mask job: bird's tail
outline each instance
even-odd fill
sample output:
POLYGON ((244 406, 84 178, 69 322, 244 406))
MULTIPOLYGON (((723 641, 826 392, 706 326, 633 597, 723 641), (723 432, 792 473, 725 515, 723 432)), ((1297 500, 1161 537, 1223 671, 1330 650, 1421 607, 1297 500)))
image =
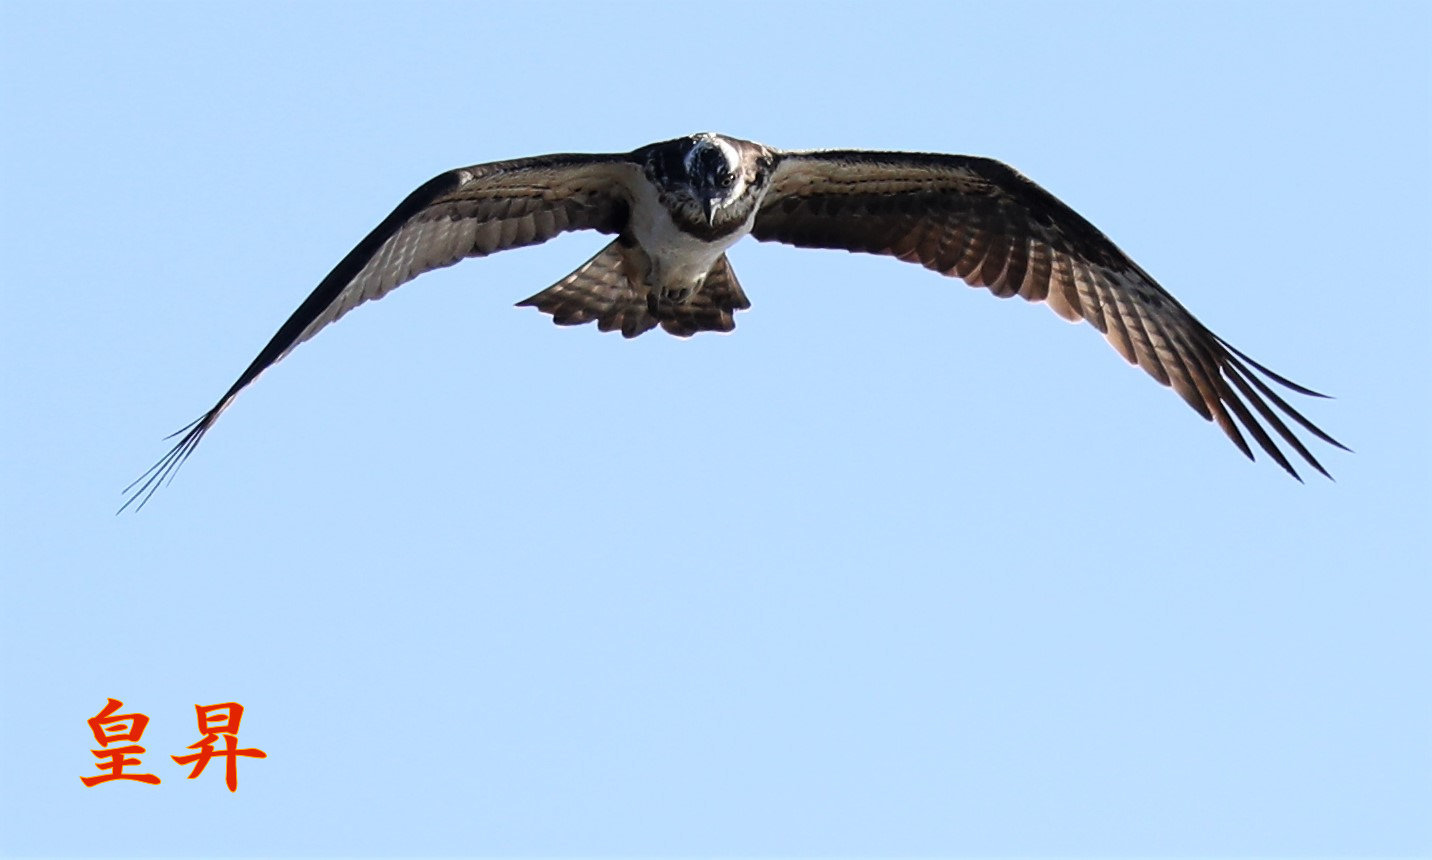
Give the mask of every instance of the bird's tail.
POLYGON ((550 287, 520 302, 517 306, 531 306, 551 315, 557 325, 578 325, 596 321, 601 331, 620 330, 625 337, 635 337, 659 325, 668 333, 685 337, 704 330, 728 332, 734 329, 734 311, 748 309, 750 304, 724 255, 716 262, 700 290, 683 303, 659 302, 639 285, 644 261, 636 257, 640 252, 624 246, 618 238, 580 267, 550 287))

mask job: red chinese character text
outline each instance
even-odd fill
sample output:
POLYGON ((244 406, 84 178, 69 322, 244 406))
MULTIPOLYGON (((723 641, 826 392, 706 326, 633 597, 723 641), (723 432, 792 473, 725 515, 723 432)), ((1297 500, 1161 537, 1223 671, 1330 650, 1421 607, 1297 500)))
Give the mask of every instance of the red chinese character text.
POLYGON ((199 731, 205 737, 186 748, 200 751, 188 756, 170 756, 179 765, 194 763, 194 768, 187 778, 196 779, 204 770, 211 758, 221 756, 226 757, 226 772, 225 781, 229 791, 234 792, 237 788, 237 772, 236 761, 238 756, 266 758, 266 753, 258 748, 237 749, 237 735, 244 708, 235 701, 207 706, 195 705, 199 731), (222 735, 224 742, 224 750, 215 750, 214 743, 222 735))
POLYGON ((140 764, 139 758, 126 758, 131 754, 145 753, 145 748, 137 744, 150 720, 147 716, 139 713, 125 714, 114 714, 123 704, 121 700, 109 698, 105 707, 97 714, 87 721, 97 742, 106 748, 112 743, 118 741, 131 741, 136 743, 112 749, 90 750, 96 758, 110 760, 97 762, 96 768, 107 773, 92 777, 80 777, 83 784, 87 787, 114 780, 131 780, 148 784, 160 784, 160 778, 152 774, 138 774, 126 773, 122 770, 127 766, 140 764))

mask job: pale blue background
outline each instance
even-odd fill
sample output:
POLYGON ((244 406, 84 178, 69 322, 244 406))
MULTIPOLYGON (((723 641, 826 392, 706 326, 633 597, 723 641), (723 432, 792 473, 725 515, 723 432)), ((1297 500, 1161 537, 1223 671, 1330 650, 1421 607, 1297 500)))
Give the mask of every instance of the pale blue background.
POLYGON ((4 573, 0 629, 0 843, 8 854, 428 854, 1425 855, 1432 845, 1432 696, 1429 692, 1429 175, 1432 25, 1426 4, 801 5, 9 4, 3 7, 4 573), (121 488, 167 448, 159 439, 205 410, 330 267, 418 183, 451 166, 553 151, 616 151, 706 128, 786 146, 899 148, 991 154, 1011 162, 1091 218, 1217 332, 1274 368, 1340 399, 1297 403, 1359 453, 1316 448, 1339 479, 1298 485, 1265 460, 1252 465, 1170 393, 1127 365, 1090 329, 892 261, 745 243, 731 255, 755 306, 731 337, 620 339, 509 307, 582 262, 605 239, 581 235, 428 276, 322 333, 240 398, 170 487, 138 516, 114 517, 121 488), (112 695, 151 716, 145 762, 164 784, 80 787, 93 762, 86 721, 112 695), (235 796, 215 771, 192 783, 166 757, 196 739, 191 705, 236 699, 248 707, 240 739, 270 758, 242 762, 235 796))

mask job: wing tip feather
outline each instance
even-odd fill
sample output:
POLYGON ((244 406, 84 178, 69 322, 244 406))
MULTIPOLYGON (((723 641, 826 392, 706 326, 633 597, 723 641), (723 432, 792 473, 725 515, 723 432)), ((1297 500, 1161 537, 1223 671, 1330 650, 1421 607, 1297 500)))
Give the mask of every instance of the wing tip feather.
POLYGON ((127 498, 115 513, 116 517, 128 510, 137 513, 144 508, 161 487, 171 484, 178 471, 216 420, 223 407, 221 404, 189 424, 165 437, 165 441, 182 435, 179 441, 158 461, 121 491, 127 498))

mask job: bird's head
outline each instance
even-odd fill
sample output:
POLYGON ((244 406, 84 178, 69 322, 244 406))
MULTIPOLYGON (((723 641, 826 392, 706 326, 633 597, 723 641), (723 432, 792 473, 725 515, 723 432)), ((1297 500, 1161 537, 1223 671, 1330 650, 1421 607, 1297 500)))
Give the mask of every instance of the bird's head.
POLYGON ((709 226, 719 221, 744 220, 757 202, 768 176, 771 159, 763 146, 704 132, 690 138, 691 143, 682 160, 687 190, 709 226))

